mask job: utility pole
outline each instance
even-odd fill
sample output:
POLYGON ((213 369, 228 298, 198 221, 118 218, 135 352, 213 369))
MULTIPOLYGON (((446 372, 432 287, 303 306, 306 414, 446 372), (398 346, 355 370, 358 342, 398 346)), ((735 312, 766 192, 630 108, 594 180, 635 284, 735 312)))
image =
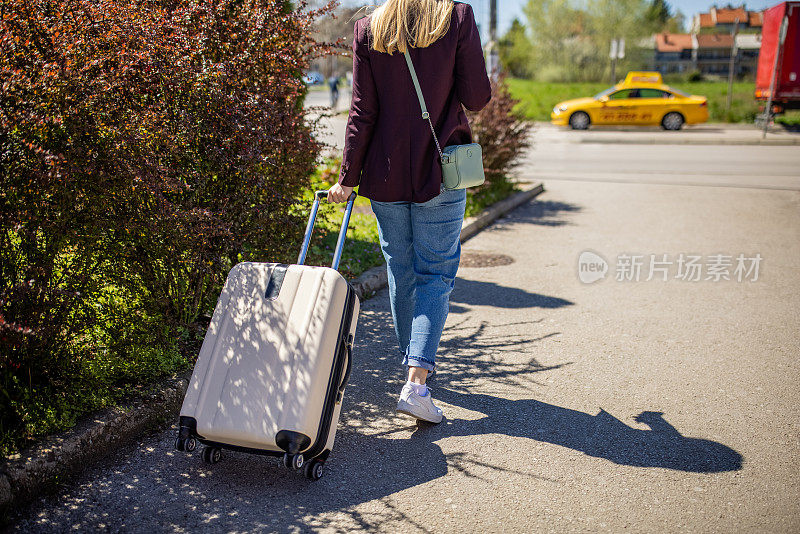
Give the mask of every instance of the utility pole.
POLYGON ((490 0, 490 41, 495 42, 497 39, 496 30, 497 32, 497 0, 490 0))
POLYGON ((488 56, 487 67, 489 74, 492 79, 496 79, 497 74, 499 70, 499 55, 497 37, 497 0, 489 0, 490 13, 489 30, 488 56))
POLYGON ((726 120, 729 120, 729 117, 732 100, 732 87, 735 68, 735 63, 738 52, 736 41, 738 33, 739 19, 736 17, 732 34, 733 40, 730 55, 728 81, 728 91, 726 103, 726 120))

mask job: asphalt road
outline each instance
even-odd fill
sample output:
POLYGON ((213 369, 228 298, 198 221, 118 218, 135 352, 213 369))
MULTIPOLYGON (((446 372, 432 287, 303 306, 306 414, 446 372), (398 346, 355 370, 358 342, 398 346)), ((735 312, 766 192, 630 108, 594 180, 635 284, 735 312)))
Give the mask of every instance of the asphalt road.
MULTIPOLYGON (((523 178, 550 181, 554 179, 607 182, 749 187, 777 189, 800 190, 800 146, 756 146, 748 143, 761 141, 761 133, 751 126, 734 126, 706 125, 690 128, 677 132, 664 132, 657 128, 598 128, 584 132, 577 132, 543 123, 537 123, 532 134, 533 147, 522 161, 518 174, 523 178), (713 141, 738 144, 700 144, 713 141)), ((770 135, 769 141, 799 141, 800 134, 784 132, 770 135)))
POLYGON ((226 452, 222 462, 209 469, 198 455, 172 451, 175 428, 147 437, 93 469, 55 496, 40 500, 12 529, 19 531, 61 532, 71 530, 211 532, 296 531, 469 532, 606 531, 798 532, 800 528, 800 253, 800 193, 796 183, 800 149, 780 147, 703 148, 703 152, 663 147, 573 145, 556 141, 537 145, 521 175, 545 178, 546 192, 463 245, 465 254, 484 253, 509 256, 509 265, 460 269, 432 391, 447 416, 439 426, 419 426, 393 411, 402 380, 385 290, 364 303, 358 329, 354 370, 335 447, 323 479, 312 484, 268 458, 226 452), (637 280, 616 281, 619 255, 654 255, 676 261, 681 253, 701 256, 704 262, 715 254, 762 256, 757 279, 706 281, 675 279, 677 265, 669 266, 668 280, 637 280), (582 251, 592 250, 610 263, 607 278, 588 285, 578 279, 577 260, 582 251), (702 169, 722 168, 704 183, 702 169), (635 162, 622 166, 612 155, 635 162))

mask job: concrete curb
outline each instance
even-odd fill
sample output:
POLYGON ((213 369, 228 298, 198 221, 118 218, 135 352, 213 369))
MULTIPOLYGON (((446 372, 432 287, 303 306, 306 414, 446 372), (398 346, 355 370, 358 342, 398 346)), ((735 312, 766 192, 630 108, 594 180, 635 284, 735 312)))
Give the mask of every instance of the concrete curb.
MULTIPOLYGON (((719 130, 742 131, 756 131, 760 132, 761 128, 756 126, 753 122, 739 122, 735 123, 717 122, 706 122, 698 124, 684 125, 682 131, 700 131, 709 129, 719 130)), ((628 125, 602 125, 595 128, 601 128, 605 131, 644 131, 649 130, 662 132, 661 127, 657 125, 642 126, 628 125)), ((533 120, 531 121, 536 127, 543 128, 568 129, 568 126, 554 126, 550 120, 533 120)), ((781 126, 773 125, 768 128, 768 133, 792 131, 781 126)))
MULTIPOLYGON (((542 182, 538 182, 524 188, 524 189, 505 199, 492 205, 475 217, 466 218, 462 224, 461 236, 460 240, 463 243, 478 233, 484 228, 500 217, 543 192, 544 188, 542 182)), ((355 280, 350 283, 360 298, 364 300, 387 285, 388 279, 386 263, 366 271, 355 280)))
POLYGON ((793 146, 800 145, 800 138, 781 139, 694 139, 686 137, 680 138, 629 138, 617 137, 595 138, 583 137, 573 142, 581 144, 617 144, 640 145, 693 145, 697 146, 726 145, 741 146, 748 145, 783 146, 793 146))
MULTIPOLYGON (((174 418, 180 409, 191 373, 172 378, 142 399, 90 416, 68 432, 50 438, 19 455, 15 455, 0 465, 0 524, 3 515, 33 499, 65 478, 75 474, 117 448, 136 439, 149 429, 157 428, 174 418)), ((462 226, 461 242, 466 241, 495 220, 544 191, 542 183, 535 183, 508 198, 493 205, 476 217, 466 219, 462 226)), ((351 283, 361 299, 367 298, 387 284, 386 264, 369 269, 351 283)))
POLYGON ((93 415, 82 421, 72 430, 47 439, 33 448, 8 458, 0 468, 0 516, 34 498, 55 485, 64 478, 79 472, 93 461, 97 461, 113 450, 136 438, 149 429, 157 427, 174 416, 181 406, 188 384, 189 375, 171 378, 144 398, 93 415))
POLYGON ((468 240, 497 219, 544 192, 544 187, 542 182, 537 182, 522 188, 524 189, 507 198, 490 206, 475 217, 467 218, 462 225, 461 238, 462 243, 468 240))
POLYGON ((388 282, 388 277, 385 263, 371 268, 363 273, 355 280, 351 282, 351 286, 362 301, 367 299, 372 296, 375 292, 386 286, 388 282))

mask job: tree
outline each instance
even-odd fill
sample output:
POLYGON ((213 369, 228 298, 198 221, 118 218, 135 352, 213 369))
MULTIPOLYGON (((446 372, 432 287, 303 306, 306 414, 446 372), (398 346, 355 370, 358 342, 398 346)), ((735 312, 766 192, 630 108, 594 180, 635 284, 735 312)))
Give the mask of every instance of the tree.
POLYGON ((667 22, 666 31, 673 33, 682 33, 686 31, 685 26, 686 21, 685 16, 681 11, 677 11, 667 22))
POLYGON ((535 77, 552 81, 574 81, 587 78, 585 68, 598 59, 587 34, 586 13, 576 2, 569 0, 530 0, 524 9, 530 30, 532 50, 531 56, 535 77))
POLYGON ((341 6, 328 15, 316 21, 312 35, 315 41, 329 43, 337 52, 317 59, 311 62, 310 68, 319 72, 326 78, 336 74, 341 75, 352 69, 351 47, 354 35, 354 26, 356 21, 367 14, 363 7, 341 6))
MULTIPOLYGON (((612 39, 624 37, 630 51, 640 39, 652 31, 646 20, 651 3, 645 0, 530 0, 524 9, 530 30, 533 68, 534 74, 538 79, 553 81, 589 81, 600 80, 607 74, 609 67, 608 52, 612 39)), ((619 66, 623 70, 633 62, 625 59, 619 66)))
POLYGON ((679 33, 683 31, 684 21, 685 17, 679 10, 673 14, 670 4, 665 0, 653 0, 647 10, 645 17, 648 24, 653 32, 664 32, 679 33))
POLYGON ((646 18, 654 27, 656 31, 662 30, 673 16, 669 4, 664 0, 653 0, 647 10, 646 18))
POLYGON ((526 27, 516 18, 514 18, 510 28, 503 37, 499 40, 499 55, 502 67, 514 77, 529 77, 532 73, 532 46, 530 40, 526 34, 526 27))
POLYGON ((587 12, 591 36, 602 56, 607 57, 611 41, 615 38, 625 38, 629 46, 633 45, 636 40, 652 32, 643 22, 647 20, 648 4, 643 0, 594 0, 587 3, 587 12))

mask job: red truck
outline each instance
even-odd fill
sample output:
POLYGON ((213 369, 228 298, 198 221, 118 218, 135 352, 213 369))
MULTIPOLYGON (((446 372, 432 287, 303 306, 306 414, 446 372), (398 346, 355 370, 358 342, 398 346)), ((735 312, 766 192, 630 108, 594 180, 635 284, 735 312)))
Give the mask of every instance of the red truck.
POLYGON ((771 114, 779 114, 791 109, 800 109, 800 1, 783 2, 766 10, 763 17, 762 39, 758 62, 755 90, 755 99, 771 103, 771 114), (781 34, 784 23, 785 25, 783 40, 781 34), (774 83, 773 95, 769 94, 774 83))

